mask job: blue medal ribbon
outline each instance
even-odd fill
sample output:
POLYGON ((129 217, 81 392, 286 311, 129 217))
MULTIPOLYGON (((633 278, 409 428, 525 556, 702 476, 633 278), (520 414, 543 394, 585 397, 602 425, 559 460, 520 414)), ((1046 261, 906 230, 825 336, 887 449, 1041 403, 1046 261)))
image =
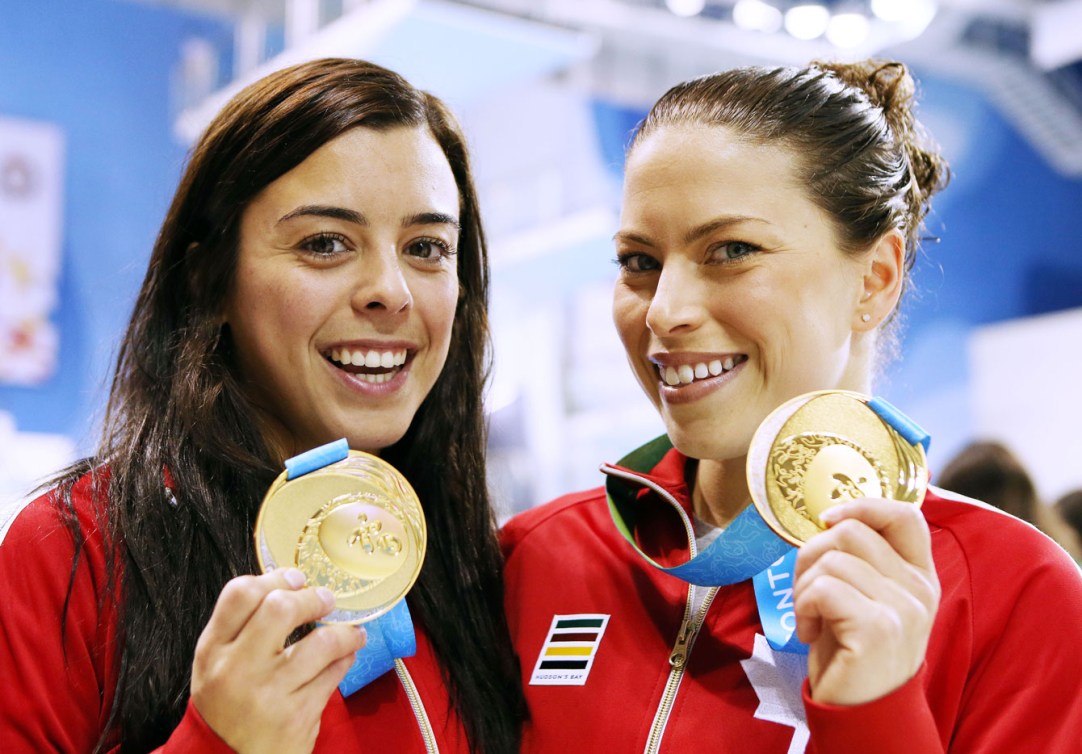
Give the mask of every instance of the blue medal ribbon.
POLYGON ((807 655, 808 647, 798 639, 795 632, 796 622, 793 594, 794 579, 797 550, 791 547, 788 552, 765 569, 753 576, 753 586, 762 626, 769 645, 775 650, 807 655))
MULTIPOLYGON (((638 517, 637 494, 642 485, 653 489, 668 501, 671 496, 659 486, 649 480, 640 478, 628 479, 613 475, 614 470, 609 470, 606 488, 610 513, 618 529, 640 556, 657 569, 697 586, 727 586, 752 578, 761 621, 767 641, 776 650, 806 654, 808 648, 795 637, 795 614, 792 610, 792 576, 797 550, 772 532, 752 504, 744 509, 709 546, 680 565, 668 567, 659 564, 638 547, 633 534, 638 517), (788 607, 783 599, 784 589, 788 589, 788 607)), ((652 469, 672 447, 670 438, 662 436, 620 460, 618 466, 639 472, 652 469)), ((688 530, 689 547, 693 547, 693 530, 687 514, 675 500, 670 500, 688 530)))
POLYGON ((354 662, 338 687, 344 698, 349 696, 393 668, 396 659, 415 656, 416 652, 416 638, 411 616, 405 599, 401 599, 387 614, 365 624, 367 638, 365 646, 356 653, 354 662))

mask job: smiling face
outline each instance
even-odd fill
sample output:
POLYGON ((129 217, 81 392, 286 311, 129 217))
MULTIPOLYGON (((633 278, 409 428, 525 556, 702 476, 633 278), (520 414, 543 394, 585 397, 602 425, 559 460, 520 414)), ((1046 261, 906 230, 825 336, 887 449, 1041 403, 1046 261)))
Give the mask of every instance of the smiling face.
POLYGON ((701 459, 724 460, 742 458, 759 423, 779 404, 806 391, 837 388, 868 390, 874 339, 860 314, 868 299, 865 263, 840 251, 829 219, 807 196, 797 178, 795 156, 786 148, 750 143, 724 128, 699 125, 662 126, 636 145, 627 162, 621 224, 615 240, 621 270, 614 294, 614 320, 638 380, 659 411, 676 446, 687 455, 701 459))
POLYGON ((235 281, 223 314, 232 336, 241 378, 258 408, 268 438, 285 457, 345 436, 352 448, 376 453, 401 438, 441 372, 448 352, 459 291, 455 253, 458 240, 459 192, 446 157, 427 129, 399 127, 381 132, 359 126, 332 140, 264 189, 243 211, 235 281))

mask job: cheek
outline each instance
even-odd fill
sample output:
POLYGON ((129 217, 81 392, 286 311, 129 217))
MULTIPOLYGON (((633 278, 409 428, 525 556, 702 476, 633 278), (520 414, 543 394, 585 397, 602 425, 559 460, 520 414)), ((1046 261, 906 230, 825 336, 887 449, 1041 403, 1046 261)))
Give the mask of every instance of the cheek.
POLYGON ((647 310, 638 297, 627 291, 617 288, 613 296, 612 317, 613 323, 625 348, 630 354, 634 354, 638 341, 645 331, 645 315, 647 310))
POLYGON ((331 291, 307 290, 304 285, 279 278, 249 274, 246 278, 239 278, 235 293, 231 298, 227 315, 239 346, 250 351, 249 355, 275 353, 290 346, 298 336, 305 337, 311 333, 332 298, 331 291))
POLYGON ((449 343, 453 328, 459 301, 459 287, 457 279, 450 283, 446 283, 436 286, 426 286, 419 290, 417 299, 422 305, 422 315, 430 331, 430 336, 433 340, 449 343))

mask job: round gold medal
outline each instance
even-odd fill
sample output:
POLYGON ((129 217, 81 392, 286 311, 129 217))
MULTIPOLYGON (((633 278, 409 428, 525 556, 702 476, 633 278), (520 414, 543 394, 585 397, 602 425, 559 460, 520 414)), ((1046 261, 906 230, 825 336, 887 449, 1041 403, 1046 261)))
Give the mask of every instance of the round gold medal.
POLYGON ((288 481, 285 471, 276 479, 265 496, 256 522, 255 539, 257 557, 264 572, 276 567, 294 566, 306 574, 308 586, 324 586, 336 594, 336 608, 322 622, 363 623, 383 615, 404 597, 419 576, 428 539, 421 503, 406 478, 394 467, 375 456, 350 449, 348 457, 288 481))
POLYGON ((929 479, 924 445, 906 440, 895 427, 869 406, 870 397, 850 391, 821 391, 796 397, 776 409, 762 423, 753 438, 747 460, 748 481, 754 503, 761 516, 779 536, 797 546, 824 529, 819 516, 831 506, 859 497, 888 498, 920 505, 929 479))

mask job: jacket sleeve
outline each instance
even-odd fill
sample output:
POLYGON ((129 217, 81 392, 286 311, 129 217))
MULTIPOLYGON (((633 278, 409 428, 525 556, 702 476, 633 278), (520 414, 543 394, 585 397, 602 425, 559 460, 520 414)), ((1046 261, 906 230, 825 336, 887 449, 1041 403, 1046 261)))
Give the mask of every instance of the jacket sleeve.
POLYGON ((1082 669, 1082 646, 1076 638, 1082 622, 1082 578, 1077 567, 1053 544, 1037 534, 1017 547, 971 549, 968 554, 972 605, 971 626, 945 626, 947 637, 972 635, 972 642, 958 640, 944 663, 965 665, 948 668, 926 665, 917 676, 898 690, 869 704, 845 707, 818 704, 810 699, 805 683, 804 701, 815 754, 858 751, 868 754, 891 754, 904 752, 1010 754, 1023 751, 1047 754, 1078 754, 1082 740, 1082 694, 1078 692, 1082 669), (963 672, 965 682, 957 699, 930 700, 926 692, 929 673, 963 672))
POLYGON ((1082 644, 1078 640, 1082 617, 1082 578, 1076 565, 1057 546, 1045 540, 1040 547, 1026 554, 1026 560, 973 563, 975 630, 977 639, 962 704, 951 740, 951 752, 1041 752, 1045 754, 1077 754, 1082 748, 1082 695, 1079 691, 1082 674, 1082 644), (981 620, 980 613, 991 616, 981 620))
POLYGON ((803 694, 810 735, 816 754, 842 754, 848 752, 861 752, 867 754, 941 754, 945 750, 924 692, 923 678, 928 669, 923 666, 916 676, 901 687, 883 697, 863 705, 843 706, 818 703, 811 699, 809 685, 805 679, 803 694))
MULTIPOLYGON (((73 574, 74 540, 50 497, 42 497, 0 518, 0 678, 4 687, 0 715, 0 752, 7 754, 36 754, 47 751, 65 754, 83 754, 93 751, 107 723, 116 684, 116 614, 107 597, 103 543, 86 499, 76 501, 85 542, 73 574)), ((190 705, 181 723, 160 751, 169 754, 188 752, 231 752, 190 705)), ((112 751, 120 751, 116 738, 106 740, 112 751)))
POLYGON ((0 676, 3 680, 5 702, 0 707, 0 749, 7 754, 47 751, 88 752, 93 749, 108 714, 113 680, 112 664, 114 635, 99 607, 104 571, 100 538, 92 532, 93 519, 80 518, 86 538, 74 576, 69 600, 68 587, 73 578, 74 540, 50 497, 41 497, 14 513, 0 539, 0 583, 4 592, 0 604, 0 676))

